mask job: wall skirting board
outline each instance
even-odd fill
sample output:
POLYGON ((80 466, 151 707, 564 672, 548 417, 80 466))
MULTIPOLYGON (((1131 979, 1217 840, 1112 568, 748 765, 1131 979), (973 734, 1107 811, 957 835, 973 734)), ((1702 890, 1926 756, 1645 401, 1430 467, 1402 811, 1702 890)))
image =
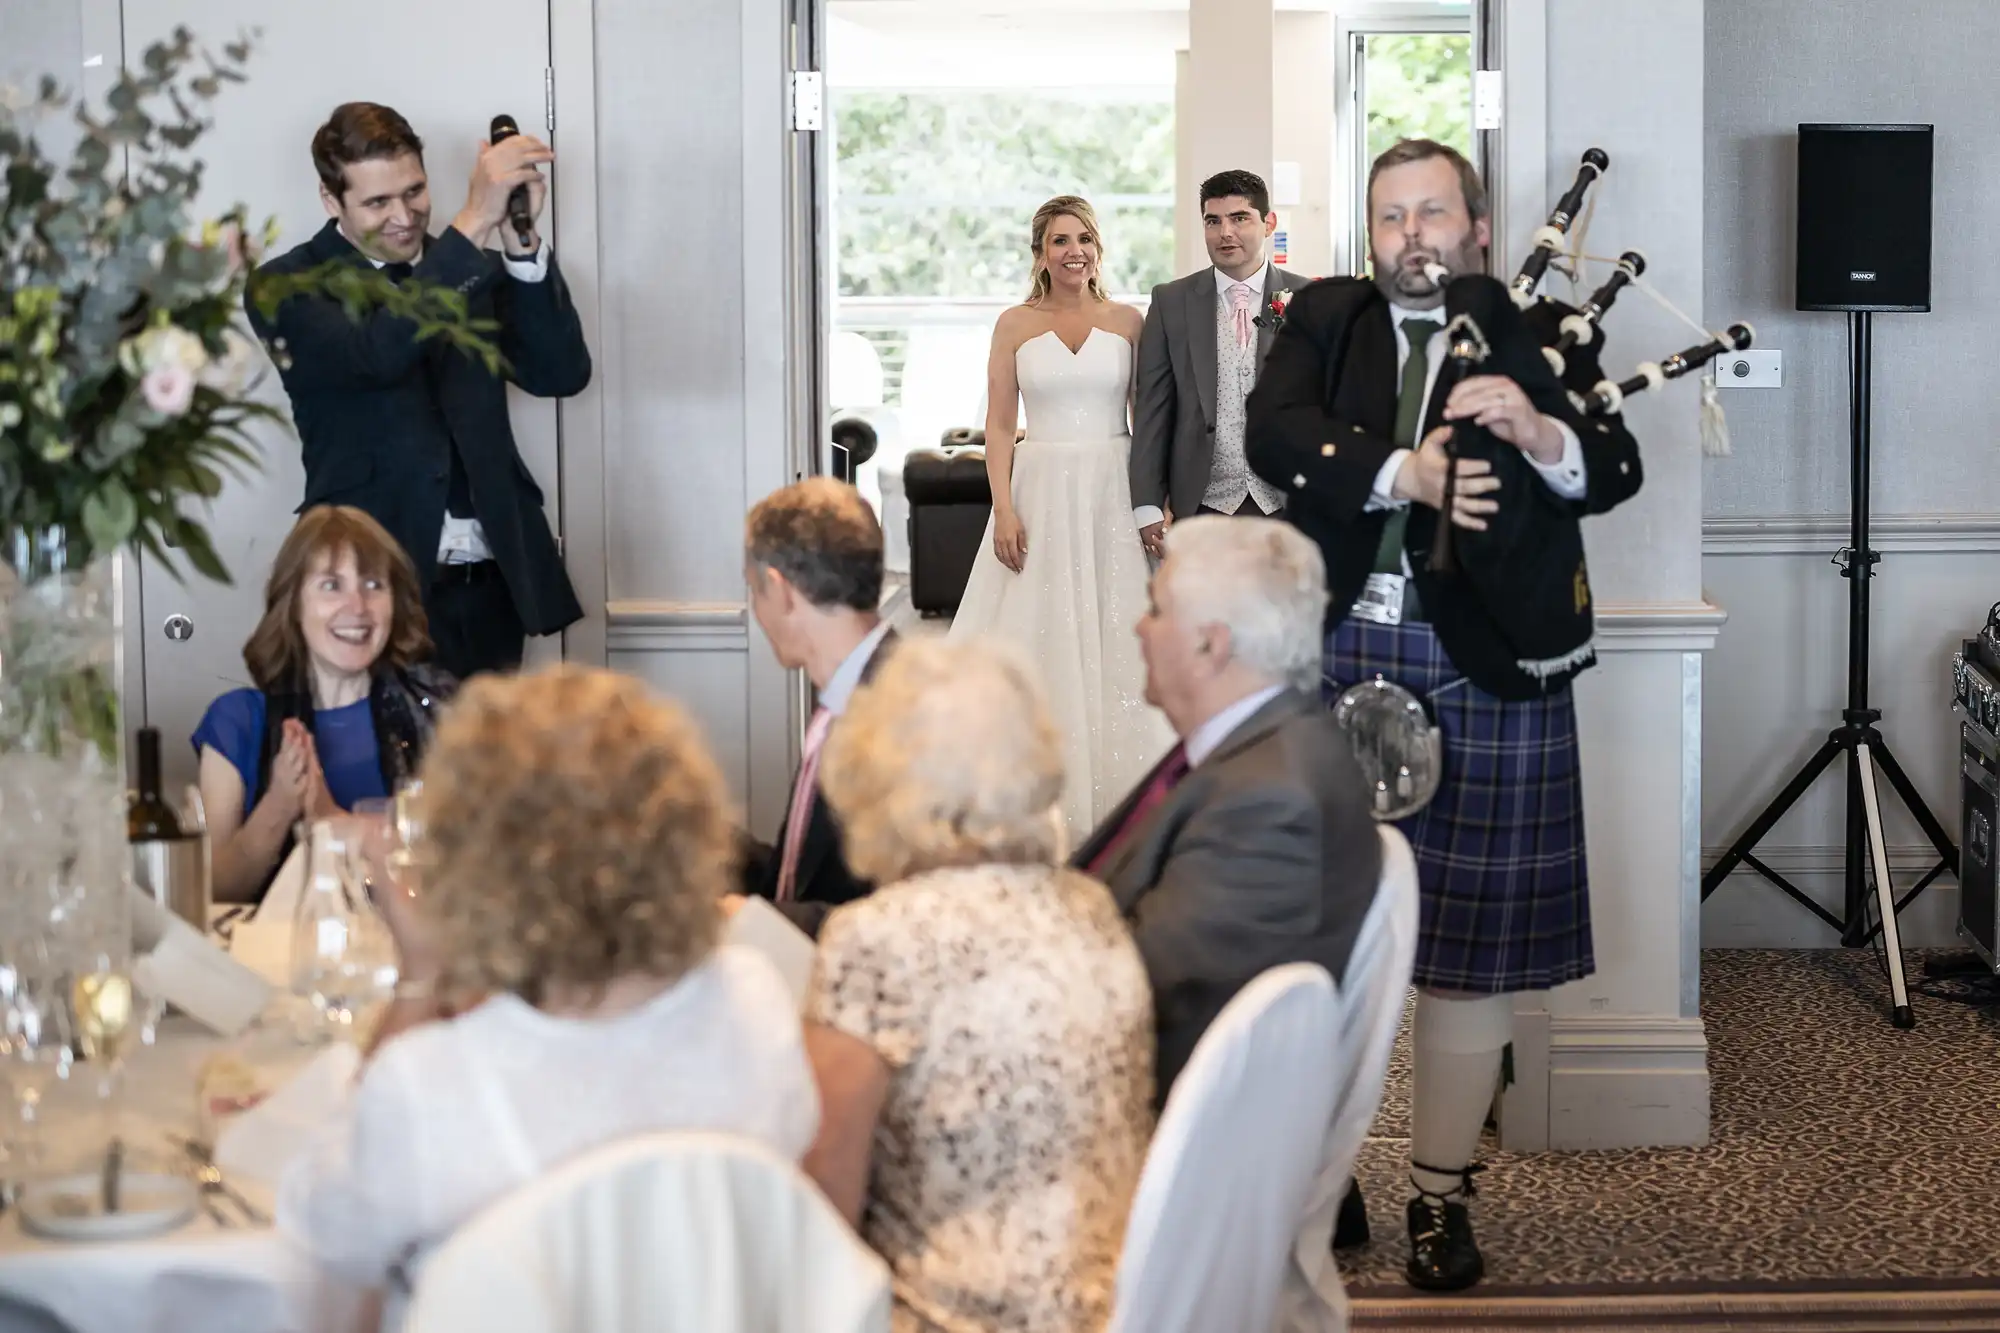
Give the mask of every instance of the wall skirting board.
MULTIPOLYGON (((1848 541, 1851 531, 1848 515, 1713 517, 1703 522, 1703 556, 1827 555, 1848 541)), ((2000 550, 2000 514, 1938 512, 1870 517, 1869 546, 1885 553, 1932 552, 1992 553, 2000 550)))

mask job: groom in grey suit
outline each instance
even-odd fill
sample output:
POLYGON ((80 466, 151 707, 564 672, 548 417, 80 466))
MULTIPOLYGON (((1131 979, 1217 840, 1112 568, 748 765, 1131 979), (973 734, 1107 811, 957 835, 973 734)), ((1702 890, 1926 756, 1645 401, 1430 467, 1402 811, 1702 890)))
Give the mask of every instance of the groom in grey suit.
POLYGON ((1136 396, 1129 476, 1135 518, 1148 553, 1158 557, 1168 514, 1185 519, 1200 511, 1267 516, 1282 507, 1283 494, 1250 471, 1244 456, 1244 404, 1281 318, 1272 305, 1311 281, 1269 262, 1266 249, 1275 224, 1265 181, 1251 172, 1232 170, 1208 178, 1199 190, 1205 245, 1214 266, 1154 288, 1138 351, 1136 396))
POLYGON ((1182 741, 1084 844, 1074 863, 1109 885, 1132 930, 1148 971, 1156 1005, 1158 1100, 1163 1101, 1203 1032, 1238 990, 1271 966, 1298 961, 1321 963, 1338 982, 1378 884, 1381 849, 1360 767, 1318 695, 1326 587, 1322 556, 1313 540, 1281 521, 1196 516, 1173 525, 1152 584, 1151 607, 1137 628, 1147 669, 1146 699, 1164 711, 1182 741))

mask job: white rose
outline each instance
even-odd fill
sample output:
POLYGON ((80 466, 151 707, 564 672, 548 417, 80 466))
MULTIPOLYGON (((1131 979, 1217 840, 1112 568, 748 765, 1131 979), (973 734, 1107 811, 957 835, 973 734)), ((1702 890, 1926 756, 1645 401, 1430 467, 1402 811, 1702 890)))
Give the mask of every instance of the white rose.
POLYGON ((148 372, 171 366, 185 371, 192 375, 201 371, 208 363, 208 356, 200 338, 179 326, 168 325, 148 329, 139 336, 134 350, 140 370, 148 372))
POLYGON ((202 384, 230 394, 240 393, 248 381, 256 362, 258 351, 257 345, 231 327, 223 332, 224 353, 219 357, 212 359, 197 377, 202 384))
POLYGON ((159 348, 153 361, 153 366, 177 365, 191 374, 198 373, 208 362, 208 355, 201 339, 193 333, 177 326, 170 325, 159 331, 159 348))

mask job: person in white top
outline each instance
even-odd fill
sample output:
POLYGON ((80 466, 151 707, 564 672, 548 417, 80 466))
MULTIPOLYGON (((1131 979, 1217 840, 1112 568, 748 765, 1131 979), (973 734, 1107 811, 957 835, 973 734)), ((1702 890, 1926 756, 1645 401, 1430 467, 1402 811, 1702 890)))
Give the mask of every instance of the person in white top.
POLYGON ((1276 223, 1265 181, 1249 171, 1231 170, 1208 178, 1199 189, 1204 240, 1213 267, 1154 288, 1139 346, 1130 478, 1135 520, 1146 551, 1158 558, 1168 517, 1191 518, 1197 511, 1268 516, 1283 507, 1283 491, 1251 473, 1245 458, 1245 403, 1292 292, 1311 280, 1271 261, 1266 251, 1276 223))
POLYGON ((735 846, 727 789, 692 720, 634 680, 597 669, 562 667, 524 677, 475 680, 440 725, 419 801, 425 832, 417 877, 383 878, 378 900, 401 949, 402 978, 346 1106, 281 1182, 276 1222, 334 1279, 387 1290, 382 1327, 397 1328, 420 1259, 480 1210, 576 1154, 639 1133, 679 1130, 737 1133, 798 1162, 817 1131, 819 1108, 794 999, 764 958, 718 945, 735 846))

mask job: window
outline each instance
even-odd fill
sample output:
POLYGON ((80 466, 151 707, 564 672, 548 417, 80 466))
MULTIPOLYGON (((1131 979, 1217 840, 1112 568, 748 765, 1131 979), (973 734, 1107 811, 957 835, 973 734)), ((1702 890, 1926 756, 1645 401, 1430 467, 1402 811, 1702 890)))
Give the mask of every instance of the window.
POLYGON ((882 458, 936 443, 945 429, 982 426, 988 343, 996 317, 1029 293, 1029 230, 1034 210, 1053 195, 1077 193, 1093 204, 1104 230, 1106 286, 1121 299, 1141 298, 1173 275, 1174 104, 1172 87, 937 89, 876 88, 833 88, 830 102, 836 333, 832 355, 832 407, 876 407, 892 413, 898 440, 883 440, 882 458))
POLYGON ((1375 156, 1403 137, 1428 137, 1444 143, 1476 160, 1472 113, 1473 46, 1469 15, 1461 17, 1368 21, 1361 17, 1343 25, 1341 73, 1346 95, 1343 104, 1349 207, 1344 252, 1351 272, 1364 272, 1368 262, 1366 203, 1366 173, 1375 156))

